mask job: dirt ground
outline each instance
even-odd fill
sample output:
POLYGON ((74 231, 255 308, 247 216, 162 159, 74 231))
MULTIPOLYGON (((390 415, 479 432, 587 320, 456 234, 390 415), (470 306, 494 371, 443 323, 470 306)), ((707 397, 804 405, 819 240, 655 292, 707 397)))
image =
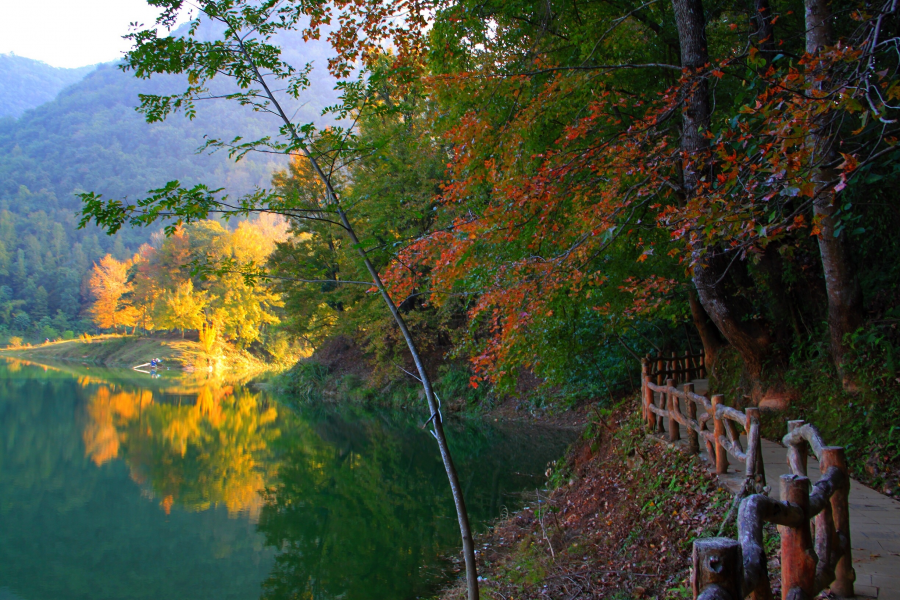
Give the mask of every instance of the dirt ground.
MULTIPOLYGON (((502 600, 616 598, 690 598, 689 566, 693 539, 716 536, 732 498, 696 459, 645 438, 637 414, 636 400, 629 400, 612 413, 586 410, 579 417, 590 421, 583 438, 566 459, 548 470, 549 490, 532 495, 524 509, 477 538, 482 597, 502 600)), ((442 600, 461 600, 466 597, 461 563, 456 563, 461 577, 438 597, 442 600)), ((771 565, 770 574, 778 573, 777 556, 771 565)), ((724 534, 734 536, 733 525, 724 534)))

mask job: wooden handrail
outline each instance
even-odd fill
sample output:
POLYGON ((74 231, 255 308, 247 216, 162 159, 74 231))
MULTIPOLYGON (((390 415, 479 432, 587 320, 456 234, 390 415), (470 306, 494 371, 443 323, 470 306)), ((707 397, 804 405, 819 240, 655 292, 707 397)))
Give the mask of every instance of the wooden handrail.
MULTIPOLYGON (((781 535, 782 579, 783 598, 811 598, 828 586, 837 596, 852 597, 855 574, 852 564, 849 522, 849 474, 843 448, 826 446, 818 429, 802 421, 789 421, 787 434, 783 439, 792 473, 781 477, 781 502, 760 494, 753 494, 741 502, 738 518, 739 541, 717 538, 694 541, 692 586, 694 599, 738 599, 749 595, 756 600, 772 600, 762 534, 764 522, 777 524, 781 535), (823 477, 811 488, 807 473, 807 458, 810 450, 819 461, 823 477), (810 526, 810 520, 815 520, 815 541, 810 526)), ((695 393, 689 380, 706 373, 702 355, 686 355, 682 357, 647 357, 642 362, 642 407, 650 433, 663 433, 668 420, 668 440, 673 443, 680 441, 682 426, 687 431, 687 452, 698 454, 701 439, 719 475, 728 472, 728 454, 745 464, 745 477, 765 489, 765 476, 761 450, 759 408, 749 407, 743 411, 727 406, 722 394, 709 398, 695 393), (738 423, 747 437, 746 451, 741 441, 738 423), (685 402, 686 414, 681 411, 681 401, 685 402), (684 390, 677 389, 679 381, 684 383, 684 390)))
POLYGON ((815 428, 800 421, 791 421, 785 442, 794 459, 790 462, 793 473, 781 477, 781 502, 760 494, 751 495, 741 502, 738 515, 738 541, 722 538, 694 541, 694 570, 692 576, 694 598, 726 597, 718 594, 724 589, 732 600, 749 596, 756 600, 772 600, 763 539, 763 525, 767 522, 777 524, 781 538, 782 598, 812 598, 829 586, 832 592, 841 597, 853 597, 855 576, 850 543, 848 498, 850 480, 843 448, 825 446, 820 434, 815 428), (806 476, 805 446, 809 444, 820 461, 821 478, 810 490, 810 481, 806 476), (815 520, 815 540, 810 529, 810 520, 815 520), (734 555, 742 558, 742 564, 737 564, 734 555))
POLYGON ((682 355, 658 356, 646 355, 644 361, 650 365, 650 373, 652 380, 656 381, 659 386, 668 378, 674 378, 677 384, 706 376, 705 356, 703 352, 697 353, 686 352, 682 355))
POLYGON ((642 362, 643 411, 650 432, 661 433, 665 430, 664 421, 668 421, 668 440, 673 443, 681 439, 680 427, 685 427, 688 437, 688 452, 699 455, 699 440, 703 440, 711 460, 715 457, 717 474, 727 473, 728 463, 727 454, 730 454, 740 462, 745 463, 745 475, 765 485, 764 470, 759 441, 758 409, 752 408, 744 412, 725 405, 721 396, 710 398, 694 393, 692 384, 686 382, 684 391, 676 388, 676 379, 668 378, 664 384, 656 384, 652 381, 659 376, 660 371, 654 371, 652 362, 645 358, 642 362), (748 450, 744 449, 735 423, 740 424, 748 438, 748 450), (680 400, 685 402, 688 415, 682 413, 680 400), (708 422, 713 421, 713 431, 709 431, 708 422), (659 406, 655 400, 655 393, 660 395, 659 406))

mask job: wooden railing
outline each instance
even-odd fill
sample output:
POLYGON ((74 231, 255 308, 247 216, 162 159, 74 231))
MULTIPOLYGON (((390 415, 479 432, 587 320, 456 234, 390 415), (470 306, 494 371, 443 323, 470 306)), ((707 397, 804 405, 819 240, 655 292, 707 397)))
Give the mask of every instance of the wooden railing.
MULTIPOLYGON (((827 587, 839 597, 853 597, 855 574, 852 564, 849 519, 849 474, 843 448, 826 446, 816 428, 801 421, 789 421, 787 434, 783 439, 792 473, 780 478, 781 502, 770 498, 764 493, 753 493, 742 500, 738 512, 738 541, 722 537, 694 541, 692 581, 693 597, 705 600, 738 600, 749 596, 756 600, 772 600, 763 539, 763 527, 766 522, 777 524, 781 538, 782 600, 810 600, 827 587), (807 461, 810 449, 819 461, 822 478, 812 487, 807 476, 807 461)), ((682 426, 686 431, 688 452, 697 454, 701 438, 718 475, 728 472, 728 453, 745 465, 745 483, 740 496, 749 490, 766 491, 760 436, 759 409, 750 407, 742 411, 726 406, 722 395, 713 395, 711 399, 695 393, 691 380, 705 375, 703 356, 686 354, 682 357, 645 358, 642 362, 642 404, 645 421, 651 434, 667 433, 668 442, 680 442, 682 426), (737 424, 742 427, 747 439, 747 450, 743 446, 737 424)))
POLYGON ((651 381, 659 385, 663 385, 667 379, 674 379, 677 384, 698 379, 704 379, 707 375, 704 353, 693 354, 687 351, 682 355, 661 356, 654 357, 648 354, 643 362, 650 366, 651 381))
POLYGON ((766 522, 777 524, 781 539, 781 580, 783 600, 811 599, 827 587, 839 597, 853 597, 855 574, 852 564, 849 521, 849 477, 843 448, 825 446, 817 429, 800 421, 790 421, 783 442, 788 449, 788 459, 792 472, 780 478, 781 502, 762 494, 754 494, 742 500, 738 514, 738 540, 719 538, 696 540, 693 546, 692 586, 694 599, 736 600, 749 596, 757 600, 772 599, 763 540, 763 527, 766 522), (806 471, 808 451, 810 447, 819 460, 822 477, 812 488, 806 471))
MULTIPOLYGON (((703 439, 710 461, 714 457, 717 474, 725 474, 728 468, 728 453, 745 465, 745 477, 754 479, 760 488, 766 484, 760 444, 758 408, 748 408, 743 412, 725 405, 723 395, 714 395, 711 399, 695 393, 693 383, 684 383, 680 391, 677 387, 677 379, 670 377, 663 384, 653 383, 660 371, 653 371, 653 365, 649 359, 644 359, 642 367, 643 416, 651 433, 665 433, 668 424, 668 440, 673 443, 681 440, 681 426, 686 429, 688 453, 696 454, 700 452, 699 441, 703 439), (747 449, 744 450, 738 425, 742 428, 747 440, 747 449), (680 401, 684 401, 686 413, 682 412, 680 401)), ((686 378, 696 369, 692 366, 687 366, 681 371, 666 371, 666 373, 683 373, 686 378)))

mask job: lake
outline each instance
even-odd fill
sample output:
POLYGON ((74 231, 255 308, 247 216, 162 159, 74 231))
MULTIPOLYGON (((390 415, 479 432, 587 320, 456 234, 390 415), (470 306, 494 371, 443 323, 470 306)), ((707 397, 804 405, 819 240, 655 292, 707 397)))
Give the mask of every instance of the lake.
MULTIPOLYGON (((128 370, 69 365, 48 366, 0 359, 0 600, 204 600, 294 599, 401 600, 429 596, 458 573, 446 556, 458 554, 460 534, 436 444, 420 424, 428 417, 425 410, 403 412, 315 405, 292 406, 289 401, 235 382, 166 373, 158 379, 128 370)), ((559 457, 575 434, 551 428, 467 419, 445 424, 473 522, 481 530, 498 517, 521 506, 521 493, 543 486, 546 463, 559 457)))

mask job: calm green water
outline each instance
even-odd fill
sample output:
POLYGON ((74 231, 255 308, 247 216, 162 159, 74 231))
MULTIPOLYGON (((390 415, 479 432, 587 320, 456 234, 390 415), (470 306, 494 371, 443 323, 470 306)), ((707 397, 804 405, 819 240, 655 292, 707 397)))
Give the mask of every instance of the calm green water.
MULTIPOLYGON (((66 366, 47 367, 0 360, 0 600, 136 599, 159 600, 292 599, 401 600, 426 596, 452 576, 452 567, 440 557, 458 547, 458 528, 435 443, 410 413, 290 408, 264 393, 219 381, 155 379, 128 371, 66 366)), ((549 429, 468 422, 450 424, 449 433, 473 520, 480 526, 518 505, 517 492, 540 486, 546 463, 560 455, 573 434, 549 429)))

